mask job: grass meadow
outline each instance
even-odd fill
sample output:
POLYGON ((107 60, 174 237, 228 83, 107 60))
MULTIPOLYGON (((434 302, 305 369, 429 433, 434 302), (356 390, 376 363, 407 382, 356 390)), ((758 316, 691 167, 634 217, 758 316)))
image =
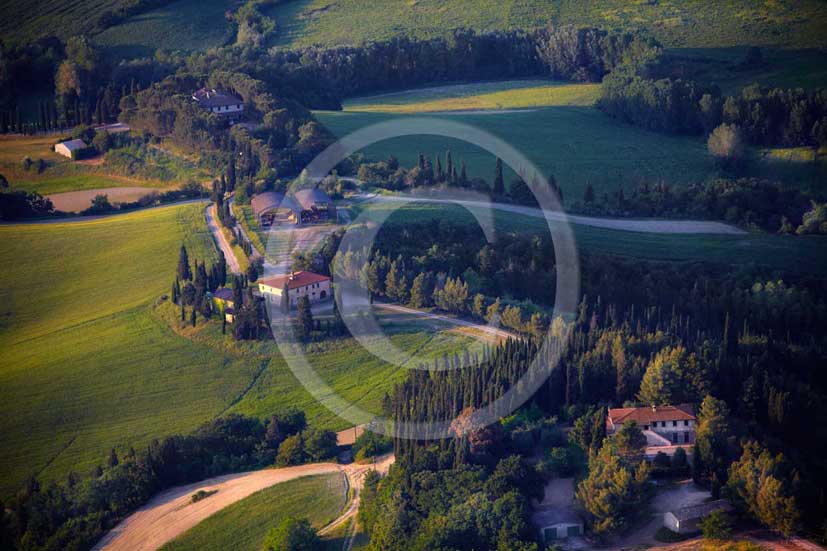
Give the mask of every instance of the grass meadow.
MULTIPOLYGON (((0 496, 10 496, 31 473, 46 481, 63 478, 70 470, 84 475, 105 459, 111 446, 122 452, 168 434, 191 431, 203 422, 232 411, 265 417, 290 404, 305 410, 312 425, 341 431, 349 425, 327 410, 302 388, 283 362, 273 341, 236 342, 221 333, 221 323, 200 321, 195 329, 180 322, 180 310, 160 298, 170 290, 181 242, 185 242, 192 258, 211 258, 215 250, 204 220, 204 204, 193 204, 132 213, 86 222, 0 226, 0 263, 5 267, 0 278, 0 432, 4 436, 0 454, 0 496)), ((373 413, 380 413, 383 396, 406 371, 373 357, 350 338, 309 345, 310 360, 322 378, 341 395, 373 413)), ((387 329, 396 345, 412 351, 428 347, 434 355, 458 349, 472 339, 432 324, 388 324, 387 329)))
POLYGON ((117 57, 129 57, 152 56, 157 49, 193 51, 200 51, 223 45, 233 38, 234 27, 225 19, 225 12, 234 8, 241 3, 233 0, 178 0, 168 5, 134 16, 121 23, 110 28, 95 36, 95 41, 117 57))
POLYGON ((315 528, 319 529, 332 521, 343 511, 348 499, 347 484, 343 472, 326 475, 309 476, 278 484, 260 491, 214 514, 185 533, 162 547, 161 551, 222 551, 230 549, 241 551, 259 551, 268 532, 287 517, 307 518, 315 528))
POLYGON ((508 81, 475 83, 424 88, 353 99, 345 102, 344 109, 351 112, 413 113, 429 112, 477 110, 514 109, 556 106, 589 106, 594 104, 600 93, 600 84, 576 84, 543 80, 516 80, 508 81))
POLYGON ((517 0, 506 2, 491 0, 461 0, 450 2, 439 0, 386 0, 378 11, 372 3, 355 0, 297 0, 284 3, 273 10, 281 30, 279 42, 282 47, 318 45, 357 44, 404 35, 419 38, 427 38, 444 35, 453 29, 502 30, 543 26, 549 21, 559 24, 589 25, 628 30, 645 29, 665 45, 671 47, 726 47, 746 45, 779 45, 787 47, 824 47, 827 6, 819 0, 756 2, 748 0, 724 0, 720 2, 664 0, 656 2, 629 2, 625 0, 597 0, 586 3, 576 0, 517 0))
MULTIPOLYGON (((589 107, 566 106, 499 113, 492 111, 476 113, 442 114, 446 119, 475 127, 503 139, 522 153, 547 175, 553 175, 563 190, 566 205, 582 199, 586 185, 591 182, 598 194, 614 192, 622 184, 627 190, 637 186, 642 179, 653 183, 663 179, 673 186, 685 185, 714 175, 715 167, 703 139, 660 135, 618 122, 589 107)), ((384 159, 394 154, 403 166, 412 168, 416 163, 418 153, 443 156, 450 148, 455 164, 465 161, 469 177, 483 177, 490 183, 493 179, 495 159, 493 155, 465 142, 450 138, 417 135, 390 139, 368 147, 361 152, 370 159, 384 159)), ((343 111, 339 112, 316 112, 316 117, 339 137, 369 125, 390 120, 401 120, 411 115, 400 115, 343 111)), ((514 170, 506 176, 507 184, 521 167, 510 167, 514 170)), ((433 116, 426 113, 418 116, 433 116)))

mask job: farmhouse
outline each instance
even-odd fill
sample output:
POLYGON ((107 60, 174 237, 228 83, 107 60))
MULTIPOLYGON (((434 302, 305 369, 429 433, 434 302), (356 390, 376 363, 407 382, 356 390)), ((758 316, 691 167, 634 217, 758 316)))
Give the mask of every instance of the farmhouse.
POLYGON ((62 142, 55 145, 54 150, 57 153, 71 159, 77 159, 88 147, 84 141, 80 139, 74 139, 62 142))
POLYGON ((682 534, 686 534, 695 532, 699 530, 698 525, 703 518, 715 511, 730 511, 732 508, 728 501, 722 499, 703 503, 670 511, 664 514, 664 526, 674 532, 682 534))
POLYGON ((296 201, 301 209, 300 216, 300 223, 315 223, 327 221, 335 217, 335 208, 329 196, 319 188, 314 187, 299 190, 294 193, 294 197, 296 201))
POLYGON ((290 308, 295 307, 300 297, 307 296, 311 303, 322 301, 331 298, 330 283, 330 277, 306 271, 300 271, 285 275, 259 280, 258 284, 260 293, 266 302, 278 306, 282 304, 282 296, 286 288, 290 308))
POLYGON ((213 89, 201 88, 192 94, 192 98, 196 101, 199 106, 212 112, 222 117, 232 120, 237 120, 243 114, 244 108, 243 100, 230 92, 213 89))
POLYGON ((615 408, 609 409, 606 422, 607 435, 611 435, 616 431, 627 421, 634 421, 642 430, 647 439, 646 457, 652 457, 661 451, 671 456, 678 447, 688 448, 695 442, 695 426, 696 418, 691 404, 682 404, 675 406, 670 405, 630 408, 615 408))
POLYGON ((213 306, 217 312, 224 315, 226 322, 233 323, 235 318, 234 314, 235 312, 234 295, 232 289, 223 287, 216 290, 212 295, 212 300, 213 306))
POLYGON ((296 224, 300 218, 301 209, 297 202, 291 198, 280 193, 272 192, 266 192, 254 196, 251 201, 251 207, 261 227, 269 227, 274 224, 279 225, 287 223, 296 224))

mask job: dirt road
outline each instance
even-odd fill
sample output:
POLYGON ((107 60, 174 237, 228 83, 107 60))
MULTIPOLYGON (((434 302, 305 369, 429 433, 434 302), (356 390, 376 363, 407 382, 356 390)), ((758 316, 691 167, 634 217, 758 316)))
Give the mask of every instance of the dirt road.
POLYGON ((216 243, 220 248, 224 254, 228 267, 232 273, 237 274, 241 272, 239 263, 231 247, 219 225, 221 223, 217 220, 216 211, 216 207, 214 203, 210 203, 205 210, 206 223, 216 243))
POLYGON ((375 308, 418 317, 421 318, 438 320, 453 325, 469 328, 486 336, 490 336, 496 339, 521 338, 519 336, 506 330, 476 323, 448 316, 438 314, 431 312, 425 312, 399 305, 375 302, 373 305, 375 308))
MULTIPOLYGON (((306 476, 343 472, 354 489, 354 496, 346 510, 322 531, 330 531, 353 516, 358 509, 359 491, 367 471, 373 469, 374 465, 340 465, 332 463, 318 463, 278 469, 269 469, 222 476, 189 485, 172 488, 157 495, 150 502, 117 525, 95 546, 94 550, 121 551, 153 551, 222 509, 258 491, 283 482, 306 476), (195 503, 191 503, 191 496, 200 490, 217 492, 195 503)), ((388 456, 376 463, 376 470, 385 474, 393 461, 393 456, 388 456)))
MULTIPOLYGON (((740 235, 747 234, 744 230, 722 222, 710 221, 686 220, 636 219, 605 218, 571 215, 554 211, 546 211, 530 207, 511 204, 457 199, 453 200, 436 198, 416 197, 416 202, 429 203, 452 203, 471 208, 494 209, 536 218, 546 218, 553 222, 567 222, 574 224, 613 230, 618 230, 645 233, 672 234, 717 234, 740 235)), ((383 202, 410 202, 412 198, 390 195, 362 195, 361 198, 368 201, 383 202)))

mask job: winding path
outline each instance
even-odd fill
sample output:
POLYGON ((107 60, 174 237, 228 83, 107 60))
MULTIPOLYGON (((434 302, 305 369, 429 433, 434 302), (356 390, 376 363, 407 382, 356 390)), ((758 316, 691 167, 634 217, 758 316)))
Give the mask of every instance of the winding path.
POLYGON ((225 235, 221 230, 216 214, 216 204, 210 203, 205 209, 206 224, 212 235, 217 245, 223 252, 229 268, 232 273, 237 274, 241 273, 240 265, 237 258, 234 253, 232 248, 225 235))
POLYGON ((391 455, 382 458, 375 465, 340 465, 333 463, 317 463, 277 469, 269 469, 221 476, 167 490, 155 496, 144 506, 113 528, 93 549, 97 551, 153 551, 185 532, 210 516, 260 490, 297 478, 341 472, 345 474, 353 491, 353 499, 339 517, 322 529, 321 533, 327 533, 354 516, 358 510, 359 494, 366 472, 374 469, 385 474, 395 458, 391 455), (217 492, 192 504, 191 496, 200 490, 217 492))
POLYGON ((360 198, 370 202, 409 202, 455 204, 471 208, 492 209, 537 218, 544 218, 554 222, 568 222, 572 224, 606 229, 644 233, 671 234, 716 234, 743 235, 748 233, 741 229, 722 222, 698 220, 634 219, 593 217, 578 215, 568 215, 562 212, 543 210, 536 208, 512 204, 458 199, 447 199, 413 196, 377 195, 360 195, 360 198))

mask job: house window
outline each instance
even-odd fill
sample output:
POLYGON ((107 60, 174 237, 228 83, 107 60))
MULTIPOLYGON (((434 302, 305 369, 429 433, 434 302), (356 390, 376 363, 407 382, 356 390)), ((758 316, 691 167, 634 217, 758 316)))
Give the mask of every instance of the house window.
POLYGON ((673 421, 672 424, 673 422, 673 427, 677 426, 677 421, 673 421))
POLYGON ((687 432, 685 432, 684 435, 684 441, 685 443, 689 443, 690 441, 690 434, 687 432))
POLYGON ((689 426, 689 422, 688 420, 684 420, 684 426, 689 426))
POLYGON ((672 435, 672 441, 673 443, 677 443, 678 441, 678 434, 675 432, 673 432, 672 435))
POLYGON ((644 425, 644 430, 649 430, 649 425, 644 425))
POLYGON ((665 428, 666 426, 666 421, 662 421, 661 424, 661 426, 665 428))

